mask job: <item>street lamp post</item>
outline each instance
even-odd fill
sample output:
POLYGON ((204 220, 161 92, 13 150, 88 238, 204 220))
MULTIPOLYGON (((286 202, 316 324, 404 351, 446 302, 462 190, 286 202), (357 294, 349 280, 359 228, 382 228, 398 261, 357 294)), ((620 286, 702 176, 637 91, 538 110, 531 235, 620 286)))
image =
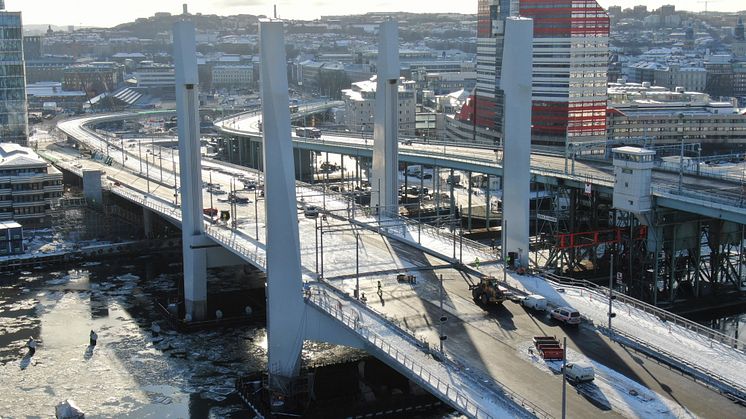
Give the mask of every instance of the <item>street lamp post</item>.
POLYGON ((259 241, 259 236, 258 215, 258 194, 257 192, 258 186, 254 188, 254 193, 255 197, 254 201, 255 207, 255 233, 257 241, 259 241))
POLYGON ((608 310, 608 322, 609 336, 612 332, 612 319, 613 315, 612 308, 612 303, 614 298, 613 293, 613 287, 614 265, 614 253, 609 246, 610 267, 609 276, 609 298, 608 305, 609 303, 608 310))
POLYGON ((317 278, 318 279, 320 278, 319 271, 319 240, 318 236, 319 230, 318 221, 318 217, 314 218, 315 224, 315 247, 316 251, 315 256, 315 267, 317 278))
POLYGON ((140 140, 138 140, 138 152, 139 170, 139 174, 142 174, 142 164, 141 151, 141 147, 142 141, 140 140))
POLYGON ((442 273, 439 277, 439 282, 440 288, 439 292, 440 296, 440 313, 441 313, 439 325, 439 349, 441 354, 444 354, 444 342, 446 339, 444 332, 444 324, 447 319, 444 312, 443 303, 444 299, 443 284, 443 278, 442 273))
POLYGON ((150 154, 150 150, 146 150, 146 172, 147 186, 147 190, 149 194, 150 192, 150 188, 149 169, 149 160, 148 155, 150 154))
POLYGON ((562 419, 566 419, 566 365, 567 343, 567 339, 565 336, 563 339, 563 349, 562 372, 563 378, 562 385, 562 419))
POLYGON ((356 299, 360 299, 360 294, 359 271, 359 244, 360 236, 358 232, 355 232, 356 244, 356 282, 355 297, 356 299))
POLYGON ((215 218, 213 212, 214 207, 213 204, 213 194, 212 189, 213 191, 212 178, 212 171, 210 168, 209 175, 209 181, 210 185, 208 189, 208 192, 210 196, 210 215, 211 223, 214 224, 215 222, 215 218))
POLYGON ((175 206, 178 206, 178 193, 179 195, 177 180, 177 176, 175 160, 174 156, 173 147, 171 150, 172 169, 174 184, 174 192, 175 206))

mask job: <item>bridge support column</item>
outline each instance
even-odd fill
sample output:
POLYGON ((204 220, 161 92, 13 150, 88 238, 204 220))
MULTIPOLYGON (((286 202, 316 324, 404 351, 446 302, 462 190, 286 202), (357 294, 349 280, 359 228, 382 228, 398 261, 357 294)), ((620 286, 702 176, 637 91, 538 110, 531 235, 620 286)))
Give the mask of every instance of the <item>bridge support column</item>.
POLYGON ((153 237, 153 217, 154 215, 151 210, 144 206, 142 210, 143 212, 143 224, 144 236, 149 239, 153 237))
POLYGON ((293 175, 293 159, 288 102, 288 93, 283 26, 282 21, 264 21, 260 23, 261 85, 265 173, 265 192, 267 280, 267 323, 270 387, 277 391, 287 394, 291 382, 300 372, 300 356, 304 338, 303 327, 304 304, 302 298, 301 266, 295 183, 293 175))
POLYGON ((84 195, 88 202, 91 206, 99 208, 103 206, 102 182, 101 178, 103 173, 99 170, 94 170, 84 169, 82 179, 84 195))
POLYGON ((205 245, 208 241, 204 232, 204 223, 202 213, 202 175, 199 131, 198 94, 198 79, 196 55, 195 32, 193 24, 187 21, 181 21, 174 24, 173 29, 179 145, 179 157, 182 200, 181 205, 184 278, 184 291, 186 314, 193 320, 203 320, 206 314, 207 302, 207 261, 205 245))
POLYGON ((371 206, 378 205, 379 213, 398 215, 398 84, 400 73, 398 46, 398 24, 394 21, 388 20, 380 24, 379 35, 379 51, 377 65, 377 86, 375 102, 374 144, 373 155, 373 172, 371 202, 371 206))
POLYGON ((521 266, 528 266, 529 238, 530 164, 532 60, 533 21, 527 18, 509 17, 506 21, 501 88, 504 93, 505 102, 504 111, 504 139, 503 217, 504 223, 509 223, 508 231, 503 230, 503 243, 508 252, 517 252, 521 266))

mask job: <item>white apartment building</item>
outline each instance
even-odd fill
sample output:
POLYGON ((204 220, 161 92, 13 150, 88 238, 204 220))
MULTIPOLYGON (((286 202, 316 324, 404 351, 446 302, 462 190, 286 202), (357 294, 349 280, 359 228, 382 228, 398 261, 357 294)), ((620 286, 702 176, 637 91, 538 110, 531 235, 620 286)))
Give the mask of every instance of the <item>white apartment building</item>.
POLYGON ((11 220, 33 220, 38 221, 47 216, 52 205, 56 205, 63 192, 63 177, 61 172, 41 158, 30 148, 11 143, 0 143, 0 221, 11 220))
POLYGON ((155 63, 151 61, 142 61, 134 73, 138 88, 171 88, 171 89, 175 88, 175 78, 174 67, 171 65, 155 63))
MULTIPOLYGON (((368 80, 352 83, 351 88, 342 90, 345 103, 346 125, 351 132, 373 132, 375 106, 376 76, 368 80)), ((414 135, 416 122, 415 81, 405 81, 402 77, 398 89, 399 132, 404 135, 414 135)))
POLYGON ((248 88, 253 82, 253 67, 250 65, 221 65, 212 66, 212 85, 217 88, 240 87, 248 88))
POLYGON ((689 92, 681 88, 670 90, 657 86, 651 86, 647 83, 609 83, 609 108, 607 114, 607 131, 609 140, 623 141, 644 139, 650 144, 679 144, 682 140, 686 143, 700 143, 703 147, 722 150, 746 147, 746 111, 738 109, 733 103, 712 101, 707 93, 689 92))

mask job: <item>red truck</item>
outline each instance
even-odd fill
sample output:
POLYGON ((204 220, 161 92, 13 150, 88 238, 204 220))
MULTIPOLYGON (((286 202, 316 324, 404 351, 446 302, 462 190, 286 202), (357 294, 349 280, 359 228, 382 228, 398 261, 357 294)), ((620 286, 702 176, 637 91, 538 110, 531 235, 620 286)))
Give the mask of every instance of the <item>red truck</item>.
POLYGON ((553 336, 535 336, 533 339, 534 345, 544 360, 562 360, 564 357, 564 349, 558 340, 553 336))

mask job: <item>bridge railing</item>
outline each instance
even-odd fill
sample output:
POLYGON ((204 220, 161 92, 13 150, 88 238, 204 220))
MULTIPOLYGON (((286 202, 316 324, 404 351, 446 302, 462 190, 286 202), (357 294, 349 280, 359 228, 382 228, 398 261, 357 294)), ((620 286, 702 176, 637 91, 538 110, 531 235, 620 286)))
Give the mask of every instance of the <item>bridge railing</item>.
POLYGON ((341 304, 333 304, 328 298, 324 298, 319 294, 313 294, 308 300, 327 313, 354 331, 379 350, 411 372, 417 377, 431 390, 443 395, 450 401, 452 405, 471 417, 477 418, 492 419, 491 415, 484 411, 477 405, 470 401, 470 398, 449 383, 442 380, 428 369, 402 351, 391 345, 384 338, 360 323, 360 319, 344 312, 341 304))
POLYGON ((399 235, 406 239, 406 234, 399 229, 404 228, 410 228, 418 231, 422 234, 437 239, 450 242, 457 242, 456 246, 462 246, 474 253, 481 256, 483 262, 492 261, 497 260, 499 256, 488 246, 461 236, 452 232, 396 214, 387 214, 383 217, 379 218, 372 214, 373 209, 357 204, 353 198, 354 194, 324 190, 323 186, 309 184, 297 182, 298 186, 308 189, 321 194, 326 194, 327 198, 339 201, 345 204, 350 213, 350 217, 354 218, 356 214, 365 215, 368 217, 375 218, 376 226, 386 230, 390 233, 400 233, 399 235))
MULTIPOLYGON (((722 344, 726 345, 739 351, 746 353, 746 344, 740 340, 717 331, 662 309, 629 296, 619 293, 614 293, 616 299, 634 308, 654 316, 665 322, 669 322, 675 325, 698 334, 703 338, 722 344)), ((551 273, 545 272, 540 275, 548 280, 557 284, 581 287, 593 291, 604 298, 608 298, 609 294, 608 288, 585 280, 576 279, 555 275, 551 273)))
MULTIPOLYGON (((340 321, 390 357, 403 365, 421 379, 423 384, 431 389, 436 389, 457 405, 464 408, 466 413, 476 418, 490 418, 489 413, 485 412, 466 397, 459 390, 449 383, 441 379, 431 371, 408 355, 390 344, 387 340, 362 323, 359 314, 351 315, 344 310, 344 306, 341 302, 342 297, 332 297, 328 292, 317 289, 315 293, 306 294, 307 300, 340 321)), ((462 376, 468 377, 478 388, 488 392, 496 392, 507 398, 532 415, 539 418, 552 418, 549 414, 527 399, 489 377, 476 375, 473 369, 466 368, 462 365, 457 364, 446 354, 439 354, 441 362, 449 371, 456 372, 462 376), (487 384, 493 387, 488 389, 487 384)), ((428 343, 419 339, 370 307, 359 307, 387 324, 386 327, 395 329, 400 337, 409 341, 424 353, 431 353, 428 343)), ((339 293, 337 289, 331 289, 332 292, 339 293)))

